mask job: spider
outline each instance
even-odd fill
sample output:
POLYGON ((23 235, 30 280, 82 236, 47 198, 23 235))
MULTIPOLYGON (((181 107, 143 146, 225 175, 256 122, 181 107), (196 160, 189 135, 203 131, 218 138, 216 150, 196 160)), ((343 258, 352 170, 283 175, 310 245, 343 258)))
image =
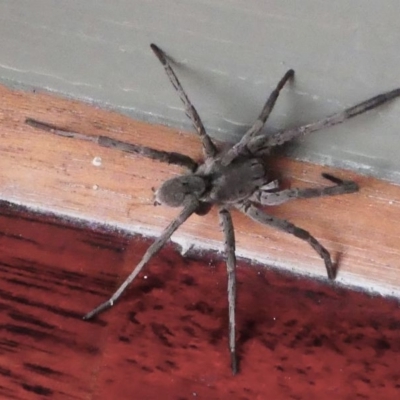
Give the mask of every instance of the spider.
POLYGON ((294 70, 288 70, 268 98, 258 118, 243 136, 240 141, 226 150, 220 151, 206 132, 199 115, 189 99, 171 66, 166 54, 156 44, 151 44, 151 48, 163 66, 169 79, 184 105, 185 111, 192 123, 202 143, 204 161, 200 165, 188 156, 179 153, 162 151, 143 146, 126 143, 103 136, 92 136, 73 132, 29 118, 25 122, 32 126, 61 136, 92 141, 101 146, 141 155, 158 161, 175 164, 183 167, 187 170, 181 175, 168 180, 155 192, 155 203, 173 207, 184 207, 177 218, 170 223, 148 249, 139 263, 111 297, 83 317, 87 321, 112 306, 149 261, 166 243, 174 232, 194 213, 204 215, 215 205, 218 209, 221 226, 225 236, 224 247, 227 269, 227 284, 229 316, 229 345, 232 374, 238 373, 235 332, 236 275, 235 238, 230 209, 235 208, 257 222, 286 232, 308 243, 318 254, 324 262, 329 279, 333 280, 336 273, 329 252, 307 231, 287 221, 268 214, 261 206, 272 206, 296 199, 338 195, 356 192, 359 188, 355 181, 343 180, 326 173, 321 175, 333 184, 326 187, 279 190, 279 181, 271 179, 268 173, 268 161, 266 157, 273 148, 300 136, 341 123, 348 119, 372 109, 400 96, 400 88, 381 94, 345 110, 318 121, 295 128, 285 129, 269 135, 261 132, 269 116, 284 85, 294 77, 294 70))

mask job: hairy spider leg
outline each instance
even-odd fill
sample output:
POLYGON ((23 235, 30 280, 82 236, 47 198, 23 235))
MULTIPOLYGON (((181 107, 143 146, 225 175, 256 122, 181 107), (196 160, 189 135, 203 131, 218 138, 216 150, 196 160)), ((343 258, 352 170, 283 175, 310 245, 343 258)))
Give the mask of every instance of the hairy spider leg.
POLYGON ((95 143, 102 147, 111 148, 121 151, 142 156, 165 163, 178 165, 186 168, 191 171, 195 171, 199 165, 190 157, 176 152, 169 152, 158 150, 145 146, 137 145, 117 140, 106 136, 90 135, 75 132, 58 127, 54 125, 42 122, 31 118, 26 118, 25 123, 33 127, 60 136, 75 139, 90 141, 95 143))
POLYGON ((319 188, 297 188, 287 189, 275 192, 266 191, 261 189, 254 193, 250 200, 257 202, 262 205, 273 206, 282 204, 288 201, 303 198, 313 198, 317 197, 330 196, 353 193, 358 191, 359 188, 356 182, 348 180, 343 180, 326 173, 321 173, 324 178, 336 183, 337 185, 319 188))
POLYGON ((319 255, 324 261, 329 279, 334 280, 336 275, 329 252, 319 243, 317 239, 313 237, 310 233, 303 229, 298 227, 287 221, 267 214, 257 208, 249 202, 248 202, 235 206, 241 211, 255 221, 265 225, 273 226, 278 229, 291 234, 307 242, 319 255))
POLYGON ((258 136, 251 139, 247 146, 249 152, 254 155, 260 155, 270 151, 271 148, 282 144, 295 138, 296 137, 301 136, 320 130, 320 129, 330 127, 341 123, 348 119, 371 110, 388 102, 400 96, 400 88, 384 93, 383 93, 333 115, 312 123, 295 128, 280 131, 272 135, 266 136, 258 136))
POLYGON ((231 369, 234 376, 238 371, 238 367, 236 351, 235 319, 236 299, 236 267, 235 244, 234 227, 230 213, 226 208, 220 207, 219 212, 220 219, 225 238, 224 243, 224 248, 226 257, 227 275, 228 280, 227 285, 228 298, 229 316, 229 345, 231 360, 231 369))
POLYGON ((192 122, 195 129, 202 141, 203 149, 206 158, 213 157, 218 153, 218 150, 206 132, 205 128, 197 111, 190 101, 181 84, 177 76, 171 66, 166 55, 159 47, 154 44, 151 44, 151 48, 163 66, 171 83, 177 92, 185 108, 185 113, 192 122))
POLYGON ((114 304, 120 297, 129 285, 136 277, 153 256, 163 247, 172 235, 195 211, 199 207, 199 202, 193 195, 178 216, 167 226, 162 233, 147 250, 141 260, 113 295, 106 301, 101 304, 97 307, 86 314, 83 319, 87 320, 113 306, 114 304))
POLYGON ((261 131, 274 107, 280 93, 287 81, 294 77, 294 70, 290 68, 279 82, 268 98, 258 118, 254 123, 250 129, 246 132, 239 142, 232 147, 224 156, 222 162, 223 165, 229 165, 232 161, 232 160, 245 151, 247 144, 250 140, 252 138, 258 135, 261 131))

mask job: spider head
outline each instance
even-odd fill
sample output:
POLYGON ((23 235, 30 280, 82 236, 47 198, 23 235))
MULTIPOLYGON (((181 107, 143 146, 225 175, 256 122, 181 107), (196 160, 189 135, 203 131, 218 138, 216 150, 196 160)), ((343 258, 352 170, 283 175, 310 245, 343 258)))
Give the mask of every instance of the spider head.
POLYGON ((170 179, 163 183, 161 187, 155 192, 155 199, 157 203, 163 204, 172 207, 178 207, 184 205, 186 198, 196 196, 199 200, 206 189, 206 182, 203 177, 196 175, 183 175, 170 179))

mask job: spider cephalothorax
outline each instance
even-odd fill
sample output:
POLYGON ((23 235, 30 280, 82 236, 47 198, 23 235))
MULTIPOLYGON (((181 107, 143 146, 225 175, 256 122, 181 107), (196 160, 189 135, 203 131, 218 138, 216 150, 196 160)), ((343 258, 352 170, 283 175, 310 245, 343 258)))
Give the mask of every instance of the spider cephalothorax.
POLYGON ((234 231, 229 209, 235 208, 258 222, 287 232, 308 243, 323 258, 329 279, 334 279, 335 273, 329 252, 311 234, 287 221, 268 214, 258 206, 265 205, 272 206, 298 198, 306 198, 336 195, 355 192, 359 189, 354 181, 345 181, 328 174, 322 175, 334 185, 319 188, 291 189, 279 190, 279 182, 269 179, 265 157, 273 148, 297 137, 327 127, 335 125, 378 106, 400 95, 400 89, 381 94, 322 120, 295 128, 281 130, 271 135, 262 134, 262 129, 272 110, 280 92, 285 83, 295 75, 293 70, 287 71, 267 100, 259 117, 238 143, 221 153, 207 134, 198 114, 186 95, 165 54, 160 48, 152 44, 152 49, 164 67, 168 76, 184 105, 186 113, 191 120, 202 142, 205 160, 200 166, 188 156, 172 152, 167 152, 119 141, 103 136, 92 136, 73 132, 31 119, 25 121, 30 125, 66 137, 93 141, 104 147, 114 148, 122 151, 139 154, 159 161, 176 164, 186 168, 186 173, 165 182, 155 193, 156 202, 173 207, 183 207, 181 213, 169 225, 148 249, 139 263, 111 298, 84 316, 88 320, 113 305, 154 254, 158 252, 182 223, 194 213, 204 214, 214 205, 218 206, 221 225, 225 235, 224 249, 225 249, 228 274, 229 328, 229 345, 231 356, 231 365, 234 375, 238 369, 236 355, 235 331, 236 268, 234 231))

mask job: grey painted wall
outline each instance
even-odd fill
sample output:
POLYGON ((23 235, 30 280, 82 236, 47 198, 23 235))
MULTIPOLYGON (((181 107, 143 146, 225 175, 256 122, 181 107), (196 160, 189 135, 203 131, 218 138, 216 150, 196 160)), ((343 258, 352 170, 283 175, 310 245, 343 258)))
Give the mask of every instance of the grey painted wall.
MULTIPOLYGON (((373 1, 361 0, 267 0, 169 0, 2 0, 0 4, 0 81, 12 87, 39 88, 120 110, 136 118, 168 124, 181 128, 189 127, 181 105, 148 45, 155 41, 178 62, 176 70, 210 132, 220 138, 236 140, 257 116, 267 95, 288 68, 295 68, 297 76, 294 84, 285 89, 267 127, 270 131, 308 122, 400 85, 400 2, 396 0, 373 1)), ((292 151, 295 156, 325 164, 341 166, 388 179, 400 184, 400 100, 375 112, 348 122, 344 125, 315 134, 304 140, 292 151)))

